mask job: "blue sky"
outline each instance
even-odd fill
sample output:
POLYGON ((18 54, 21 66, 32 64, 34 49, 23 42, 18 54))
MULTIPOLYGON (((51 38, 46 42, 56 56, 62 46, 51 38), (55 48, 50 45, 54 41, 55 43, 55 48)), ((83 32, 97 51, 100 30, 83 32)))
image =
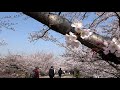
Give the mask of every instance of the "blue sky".
MULTIPOLYGON (((31 18, 30 18, 26 20, 23 19, 26 17, 21 17, 17 18, 11 19, 10 18, 11 22, 19 23, 14 26, 11 27, 14 27, 16 31, 13 31, 5 28, 1 28, 2 30, 2 32, 0 32, 0 39, 4 39, 8 44, 8 45, 0 47, 0 54, 4 55, 8 53, 8 50, 12 52, 13 53, 24 53, 29 54, 40 51, 48 52, 53 53, 56 55, 62 54, 64 52, 64 48, 62 48, 53 43, 49 41, 45 41, 41 39, 39 39, 35 44, 34 42, 32 43, 29 42, 28 39, 29 34, 28 33, 42 29, 42 27, 43 25, 39 22, 31 18)), ((0 12, 0 17, 11 15, 17 14, 14 12, 0 12)), ((53 31, 49 31, 55 36, 56 35, 57 37, 61 36, 61 35, 53 31)))
MULTIPOLYGON (((54 54, 58 56, 59 55, 63 53, 64 52, 64 48, 58 46, 52 42, 48 41, 43 41, 45 40, 39 39, 35 44, 33 43, 35 42, 31 43, 28 41, 29 33, 30 33, 34 31, 40 31, 38 30, 42 29, 43 25, 39 22, 31 18, 26 19, 28 20, 23 20, 27 17, 25 16, 20 17, 16 18, 6 19, 1 19, 2 17, 7 16, 11 16, 18 15, 18 13, 14 12, 0 12, 0 22, 2 21, 9 20, 10 22, 17 23, 17 24, 13 26, 11 26, 15 28, 15 31, 13 31, 9 29, 3 28, 4 27, 0 28, 3 31, 1 32, 0 33, 0 40, 3 39, 9 44, 5 46, 0 46, 0 54, 4 55, 8 53, 8 50, 12 52, 12 53, 16 53, 21 54, 21 53, 30 54, 41 51, 48 52, 49 54, 49 52, 54 54)), ((57 38, 60 38, 60 41, 64 42, 64 37, 65 36, 61 36, 62 35, 51 30, 50 33, 57 38), (62 39, 61 37, 63 37, 62 39)), ((83 23, 84 24, 86 24, 92 21, 93 18, 95 18, 95 15, 93 14, 91 14, 90 18, 84 20, 83 23)))

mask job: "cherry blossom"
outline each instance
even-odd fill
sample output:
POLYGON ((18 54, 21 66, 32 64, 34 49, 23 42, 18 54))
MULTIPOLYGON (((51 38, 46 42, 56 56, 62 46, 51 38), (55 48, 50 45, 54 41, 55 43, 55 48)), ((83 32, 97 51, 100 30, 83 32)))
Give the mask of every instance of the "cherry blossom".
POLYGON ((117 40, 118 39, 114 38, 111 40, 116 44, 117 44, 117 40))
POLYGON ((107 47, 108 47, 108 42, 104 40, 103 44, 107 47))
POLYGON ((92 35, 93 32, 90 32, 90 29, 83 29, 84 31, 85 32, 81 33, 81 38, 84 39, 88 38, 91 34, 92 35))
POLYGON ((71 42, 69 38, 70 38, 68 34, 67 33, 65 37, 67 46, 70 46, 71 42))
POLYGON ((116 46, 117 50, 120 50, 120 44, 119 44, 116 46))
POLYGON ((92 32, 90 32, 90 29, 82 29, 83 27, 83 26, 82 22, 78 21, 80 22, 74 22, 70 25, 75 28, 75 30, 77 33, 81 33, 81 38, 84 39, 88 38, 91 34, 92 36, 92 32), (81 30, 83 30, 85 31, 81 32, 81 30))
POLYGON ((120 48, 119 41, 115 38, 113 38, 111 42, 106 43, 106 47, 103 47, 104 51, 103 51, 105 55, 106 55, 111 52, 111 53, 115 53, 116 57, 120 57, 120 48), (108 44, 110 45, 107 45, 108 44))
POLYGON ((116 57, 120 57, 120 50, 119 50, 115 52, 116 57))
POLYGON ((112 42, 111 42, 109 46, 110 52, 113 53, 116 51, 116 44, 112 42))
POLYGON ((77 39, 77 36, 75 35, 71 32, 69 32, 70 36, 70 40, 73 41, 77 39))
POLYGON ((79 46, 79 41, 78 40, 74 40, 71 44, 71 47, 74 48, 74 47, 78 48, 79 46))
POLYGON ((109 54, 109 49, 107 48, 103 51, 105 55, 109 54))
POLYGON ((72 48, 76 48, 74 47, 78 48, 79 47, 79 43, 80 43, 77 39, 76 41, 77 38, 78 37, 71 32, 70 31, 68 36, 68 34, 66 34, 66 38, 65 36, 67 46, 71 46, 72 48))
MULTIPOLYGON (((82 22, 74 22, 70 25, 76 29, 74 30, 78 33, 81 33, 81 38, 83 39, 87 39, 91 34, 92 36, 92 32, 90 32, 90 29, 82 29, 83 27, 83 26, 82 22), (85 30, 82 32, 81 31, 81 30, 85 30)), ((67 46, 71 46, 72 48, 76 48, 74 47, 78 48, 79 47, 79 43, 80 43, 77 39, 76 41, 77 37, 74 33, 70 32, 69 33, 69 34, 70 35, 66 34, 66 38, 65 36, 67 46)))
POLYGON ((76 29, 74 30, 78 33, 81 33, 81 28, 82 30, 83 26, 82 22, 74 22, 70 25, 76 29))
POLYGON ((78 28, 82 28, 83 26, 82 22, 74 22, 70 25, 73 27, 78 28))

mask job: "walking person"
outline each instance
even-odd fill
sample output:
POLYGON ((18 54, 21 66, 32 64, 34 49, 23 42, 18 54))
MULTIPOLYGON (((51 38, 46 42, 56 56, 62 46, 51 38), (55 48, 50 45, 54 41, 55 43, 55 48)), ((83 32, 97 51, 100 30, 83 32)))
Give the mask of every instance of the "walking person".
POLYGON ((61 77, 63 72, 61 68, 58 70, 58 74, 61 79, 61 77))
POLYGON ((34 71, 33 69, 33 74, 34 72, 33 78, 39 78, 39 68, 38 67, 35 67, 34 71))
POLYGON ((54 78, 54 74, 55 74, 53 66, 51 66, 51 68, 49 70, 49 76, 50 78, 54 78))

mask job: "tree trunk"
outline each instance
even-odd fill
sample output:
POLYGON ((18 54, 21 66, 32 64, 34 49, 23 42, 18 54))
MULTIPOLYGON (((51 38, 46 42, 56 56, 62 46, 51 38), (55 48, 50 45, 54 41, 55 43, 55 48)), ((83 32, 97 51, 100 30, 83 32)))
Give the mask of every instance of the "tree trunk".
MULTIPOLYGON (((65 18, 61 16, 54 14, 46 12, 22 12, 25 14, 33 18, 42 23, 46 25, 51 29, 55 31, 64 35, 70 31, 74 33, 75 33, 75 31, 73 27, 71 27, 71 22, 65 18)), ((103 53, 103 49, 102 49, 105 45, 104 46, 103 41, 108 41, 112 39, 108 38, 107 38, 99 35, 95 33, 94 33, 87 39, 86 40, 81 38, 79 34, 78 39, 82 44, 83 44, 88 47, 92 49, 95 48, 97 48, 99 51, 96 52, 99 53, 103 60, 111 61, 117 64, 120 64, 120 58, 117 58, 115 55, 111 54, 106 55, 103 53)), ((82 29, 81 32, 84 32, 82 29)))

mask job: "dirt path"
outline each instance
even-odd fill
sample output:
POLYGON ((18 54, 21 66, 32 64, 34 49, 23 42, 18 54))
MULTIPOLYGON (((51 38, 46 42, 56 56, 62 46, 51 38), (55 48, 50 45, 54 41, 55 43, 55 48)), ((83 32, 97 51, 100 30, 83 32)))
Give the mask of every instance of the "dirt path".
MULTIPOLYGON (((73 76, 69 75, 64 75, 60 78, 75 78, 73 76)), ((40 78, 49 78, 49 76, 40 76, 40 78)), ((59 78, 59 76, 57 75, 55 75, 55 78, 59 78)))

